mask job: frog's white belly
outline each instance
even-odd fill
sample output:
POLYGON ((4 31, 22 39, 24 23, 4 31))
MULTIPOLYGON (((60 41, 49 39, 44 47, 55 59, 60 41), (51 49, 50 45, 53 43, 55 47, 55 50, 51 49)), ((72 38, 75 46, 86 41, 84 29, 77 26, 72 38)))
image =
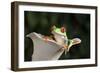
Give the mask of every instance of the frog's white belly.
POLYGON ((67 37, 63 36, 64 35, 55 34, 54 36, 58 44, 61 45, 67 44, 68 40, 67 37))

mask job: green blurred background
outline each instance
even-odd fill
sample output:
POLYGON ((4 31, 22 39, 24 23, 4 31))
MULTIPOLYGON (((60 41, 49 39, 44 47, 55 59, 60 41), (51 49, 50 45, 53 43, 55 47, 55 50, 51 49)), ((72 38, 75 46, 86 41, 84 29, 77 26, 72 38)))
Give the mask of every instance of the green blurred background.
POLYGON ((40 33, 44 35, 49 35, 47 36, 51 35, 50 28, 54 25, 56 25, 58 27, 62 27, 64 25, 66 27, 67 31, 68 38, 71 39, 77 37, 75 38, 80 38, 82 41, 82 43, 78 45, 76 45, 70 48, 72 49, 65 55, 63 52, 63 54, 59 59, 59 60, 66 59, 83 59, 90 58, 90 14, 83 14, 66 13, 50 12, 39 12, 29 11, 25 11, 24 14, 24 20, 25 26, 24 24, 25 30, 24 29, 25 36, 24 34, 25 38, 25 48, 24 61, 31 61, 31 57, 34 50, 33 47, 34 45, 32 44, 32 40, 28 38, 26 38, 26 35, 32 32, 35 32, 40 33))

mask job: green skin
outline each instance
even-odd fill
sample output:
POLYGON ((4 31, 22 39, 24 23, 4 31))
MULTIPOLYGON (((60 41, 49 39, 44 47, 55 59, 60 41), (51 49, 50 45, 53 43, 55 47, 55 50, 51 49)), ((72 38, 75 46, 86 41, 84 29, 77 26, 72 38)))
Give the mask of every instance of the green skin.
POLYGON ((53 31, 57 33, 66 37, 67 37, 66 32, 62 33, 61 30, 61 28, 58 28, 54 26, 53 29, 53 31))
POLYGON ((73 41, 67 38, 67 36, 66 32, 61 33, 63 32, 61 32, 61 28, 57 28, 56 26, 53 26, 53 31, 51 32, 54 32, 63 36, 65 36, 65 42, 66 40, 65 45, 65 46, 69 46, 68 47, 63 49, 65 49, 65 55, 69 50, 72 45, 73 45, 73 41), (69 45, 68 43, 69 41, 69 45))
MULTIPOLYGON (((68 39, 66 32, 61 33, 63 32, 61 32, 61 28, 57 28, 56 26, 53 26, 53 28, 52 32, 56 32, 55 33, 51 33, 55 36, 54 34, 56 33, 65 37, 65 40, 69 40, 68 39)), ((66 43, 67 45, 67 42, 66 43)))

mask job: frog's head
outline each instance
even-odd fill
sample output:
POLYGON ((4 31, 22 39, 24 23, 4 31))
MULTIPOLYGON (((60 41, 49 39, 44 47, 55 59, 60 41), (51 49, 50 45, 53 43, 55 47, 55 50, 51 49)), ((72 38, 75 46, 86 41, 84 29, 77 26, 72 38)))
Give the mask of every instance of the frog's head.
POLYGON ((64 36, 66 36, 66 28, 64 27, 59 28, 55 26, 53 26, 52 29, 52 34, 58 34, 64 36))

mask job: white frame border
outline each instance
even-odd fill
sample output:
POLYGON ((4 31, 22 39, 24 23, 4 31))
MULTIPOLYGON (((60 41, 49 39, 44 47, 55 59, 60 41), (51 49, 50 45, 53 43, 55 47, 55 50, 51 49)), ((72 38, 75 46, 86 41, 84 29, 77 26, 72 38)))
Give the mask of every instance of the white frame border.
POLYGON ((18 41, 19 39, 18 46, 19 44, 18 49, 19 54, 18 56, 19 60, 18 58, 19 68, 26 68, 30 67, 28 68, 32 67, 30 68, 41 67, 46 67, 59 66, 63 66, 67 65, 65 66, 78 65, 91 64, 95 64, 95 45, 96 47, 95 40, 95 21, 96 23, 95 16, 95 9, 90 9, 74 8, 68 8, 70 7, 66 8, 68 7, 65 8, 61 7, 57 7, 43 6, 39 6, 31 5, 33 6, 29 5, 30 6, 26 5, 19 5, 18 8, 19 13, 18 17, 20 18, 18 18, 19 24, 18 22, 19 26, 19 36, 17 37, 19 37, 18 41), (91 34, 91 40, 90 47, 92 47, 90 53, 91 53, 90 55, 90 59, 86 59, 66 60, 58 61, 60 60, 52 61, 46 61, 30 62, 24 62, 24 11, 39 11, 54 12, 69 13, 79 13, 86 14, 90 14, 91 19, 90 20, 91 30, 90 28, 91 32, 90 30, 91 34))

